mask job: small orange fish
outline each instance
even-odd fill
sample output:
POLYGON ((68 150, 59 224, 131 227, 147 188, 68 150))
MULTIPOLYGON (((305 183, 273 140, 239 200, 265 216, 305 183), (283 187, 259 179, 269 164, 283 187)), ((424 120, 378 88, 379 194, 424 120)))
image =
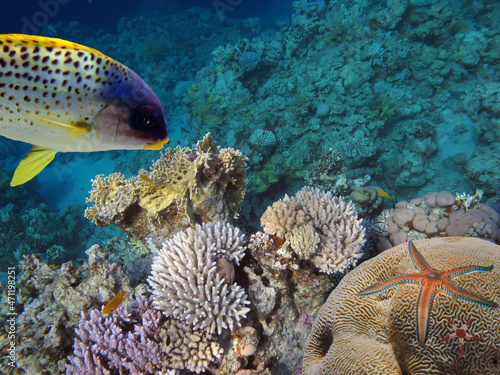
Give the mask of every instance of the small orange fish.
POLYGON ((116 294, 116 296, 107 303, 104 307, 102 311, 102 315, 107 314, 115 310, 124 300, 127 293, 127 292, 122 289, 116 294))
POLYGON ((383 197, 390 200, 394 200, 393 199, 388 193, 381 189, 377 189, 378 193, 383 197))
POLYGON ((139 174, 139 178, 144 181, 150 184, 156 188, 157 188, 157 186, 151 179, 146 176, 142 174, 139 174))

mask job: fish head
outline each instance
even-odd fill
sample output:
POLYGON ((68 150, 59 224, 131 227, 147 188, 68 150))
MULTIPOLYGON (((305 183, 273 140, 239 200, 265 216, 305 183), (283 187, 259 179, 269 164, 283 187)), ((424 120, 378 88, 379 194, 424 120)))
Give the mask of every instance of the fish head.
POLYGON ((166 121, 162 106, 158 98, 147 84, 136 74, 127 68, 124 78, 115 83, 108 93, 103 95, 101 109, 93 119, 92 126, 100 143, 107 149, 161 149, 168 140, 166 121))

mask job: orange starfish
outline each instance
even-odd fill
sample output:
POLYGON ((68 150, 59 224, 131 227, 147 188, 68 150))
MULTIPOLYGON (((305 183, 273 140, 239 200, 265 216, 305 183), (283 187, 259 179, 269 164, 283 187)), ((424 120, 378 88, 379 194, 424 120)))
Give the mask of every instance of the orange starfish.
POLYGON ((486 267, 475 265, 458 267, 446 270, 437 270, 431 267, 416 248, 412 241, 409 241, 408 246, 410 258, 419 272, 417 273, 399 275, 391 278, 376 285, 367 288, 359 292, 357 296, 366 296, 381 292, 391 287, 401 284, 416 284, 421 286, 420 294, 418 298, 417 309, 416 313, 417 317, 417 331, 419 344, 423 346, 427 340, 428 336, 428 318, 433 305, 434 298, 437 294, 442 293, 465 301, 475 303, 487 307, 498 307, 498 304, 479 295, 461 288, 451 282, 451 279, 466 273, 479 272, 489 272, 493 269, 493 265, 486 267))
POLYGON ((449 339, 457 337, 459 340, 461 352, 462 357, 465 358, 464 349, 464 340, 467 339, 471 339, 479 341, 484 341, 484 339, 479 337, 473 336, 467 333, 466 331, 468 326, 472 320, 473 319, 469 319, 461 328, 457 328, 457 327, 449 317, 447 317, 448 322, 450 323, 455 331, 455 332, 451 334, 446 336, 439 341, 442 342, 449 340, 449 339))

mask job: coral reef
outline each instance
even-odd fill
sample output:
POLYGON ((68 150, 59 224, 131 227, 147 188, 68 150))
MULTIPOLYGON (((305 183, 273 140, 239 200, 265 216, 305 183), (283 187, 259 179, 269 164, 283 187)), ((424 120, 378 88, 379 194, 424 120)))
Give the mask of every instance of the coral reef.
POLYGON ((147 279, 153 289, 154 301, 154 306, 168 316, 181 321, 196 330, 205 330, 212 334, 216 333, 220 335, 223 329, 231 330, 240 324, 240 319, 244 318, 250 309, 244 306, 248 304, 244 290, 234 283, 234 269, 232 263, 238 264, 244 254, 245 237, 237 228, 231 225, 219 222, 198 225, 174 236, 166 241, 153 263, 151 276, 147 279))
POLYGON ((500 214, 488 205, 479 203, 480 194, 471 195, 457 193, 455 198, 450 192, 443 191, 441 192, 430 192, 422 198, 415 198, 409 201, 401 201, 396 203, 394 208, 383 211, 372 224, 372 229, 378 250, 381 251, 411 240, 426 238, 449 236, 467 236, 484 238, 500 243, 500 214))
POLYGON ((327 273, 340 272, 352 265, 361 257, 364 243, 365 229, 362 224, 362 220, 358 220, 356 210, 352 202, 347 202, 341 197, 334 197, 331 192, 325 193, 316 188, 310 188, 306 187, 297 193, 295 197, 291 198, 287 196, 266 209, 261 219, 262 227, 267 234, 276 236, 285 241, 279 251, 283 253, 290 252, 289 245, 299 258, 310 260, 320 272, 327 273), (310 242, 315 232, 320 241, 310 242), (318 243, 315 248, 310 248, 314 242, 318 243), (306 238, 298 238, 303 235, 306 238), (307 244, 307 248, 302 247, 307 244))
POLYGON ((359 295, 360 291, 395 276, 413 274, 419 271, 408 252, 408 244, 402 244, 363 263, 345 277, 332 293, 316 318, 305 348, 303 367, 303 375, 311 375, 332 373, 355 374, 410 374, 437 373, 442 374, 471 373, 498 374, 497 361, 500 355, 500 335, 495 323, 500 317, 500 309, 481 303, 471 303, 473 298, 485 298, 490 301, 499 301, 500 291, 492 285, 500 283, 500 247, 490 242, 477 238, 459 237, 446 237, 412 241, 430 267, 439 270, 474 268, 466 272, 456 272, 448 279, 461 290, 474 291, 467 299, 457 293, 448 294, 444 288, 434 297, 434 303, 421 305, 420 309, 425 308, 428 319, 427 341, 422 346, 419 342, 417 333, 418 321, 415 312, 418 305, 420 290, 430 284, 411 285, 402 282, 373 295, 359 295), (473 320, 467 332, 484 338, 484 342, 468 341, 465 346, 466 361, 462 357, 458 343, 440 340, 451 333, 447 318, 464 323, 473 320))
MULTIPOLYGON (((21 311, 16 320, 17 330, 23 334, 16 335, 17 369, 33 374, 41 374, 49 371, 55 375, 64 371, 66 354, 71 347, 71 339, 74 335, 74 329, 78 324, 80 313, 100 306, 108 302, 121 289, 132 291, 128 279, 119 265, 110 261, 106 252, 97 245, 87 250, 88 260, 77 269, 72 262, 65 263, 59 268, 53 269, 34 255, 25 257, 20 266, 22 272, 17 285, 17 302, 21 311)), ((0 342, 3 347, 7 342, 7 335, 5 331, 0 331, 0 342)), ((6 373, 10 373, 11 369, 2 360, 0 369, 6 373)), ((6 297, 2 295, 2 302, 6 301, 6 297)), ((2 321, 6 319, 2 310, 2 321)))
POLYGON ((152 308, 152 300, 142 296, 137 298, 137 306, 120 305, 114 312, 104 315, 98 310, 92 310, 88 316, 82 312, 78 328, 76 330, 76 337, 74 347, 74 354, 68 357, 69 363, 66 368, 66 375, 79 374, 85 375, 113 373, 150 374, 167 371, 170 363, 167 353, 164 349, 168 338, 164 325, 166 318, 158 311, 152 308))
POLYGON ((139 170, 139 176, 126 179, 121 173, 115 173, 108 176, 97 176, 93 181, 93 188, 86 202, 94 204, 86 209, 85 216, 100 226, 115 224, 123 231, 133 238, 159 246, 164 239, 183 229, 199 223, 214 221, 228 221, 237 215, 237 210, 244 196, 247 181, 245 158, 240 152, 231 148, 219 149, 209 134, 193 148, 167 149, 160 159, 154 162, 150 172, 139 170))

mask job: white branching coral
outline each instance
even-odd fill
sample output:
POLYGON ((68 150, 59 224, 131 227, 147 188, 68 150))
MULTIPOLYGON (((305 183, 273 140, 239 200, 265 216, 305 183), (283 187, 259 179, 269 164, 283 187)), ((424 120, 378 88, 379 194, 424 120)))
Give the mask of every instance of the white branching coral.
POLYGON ((239 321, 250 309, 244 306, 249 303, 243 288, 233 283, 228 283, 226 278, 218 270, 218 259, 222 258, 229 262, 239 263, 244 254, 245 237, 239 229, 227 223, 218 222, 199 225, 177 234, 165 242, 157 257, 153 260, 152 273, 148 280, 153 289, 155 307, 163 311, 165 315, 178 319, 198 330, 206 330, 212 334, 216 332, 220 334, 223 328, 232 330, 235 325, 239 326, 239 321))
POLYGON ((291 241, 293 250, 299 257, 304 258, 306 253, 316 267, 322 272, 328 274, 341 271, 357 261, 362 254, 362 248, 365 242, 365 229, 360 218, 358 220, 356 208, 351 201, 347 202, 341 197, 336 197, 330 192, 324 192, 316 188, 307 187, 298 192, 296 196, 291 198, 287 196, 281 200, 276 202, 266 210, 261 219, 262 227, 266 233, 291 241), (311 249, 311 241, 316 242, 314 232, 319 236, 319 242, 315 251, 311 249), (307 238, 298 238, 301 234, 307 238))

